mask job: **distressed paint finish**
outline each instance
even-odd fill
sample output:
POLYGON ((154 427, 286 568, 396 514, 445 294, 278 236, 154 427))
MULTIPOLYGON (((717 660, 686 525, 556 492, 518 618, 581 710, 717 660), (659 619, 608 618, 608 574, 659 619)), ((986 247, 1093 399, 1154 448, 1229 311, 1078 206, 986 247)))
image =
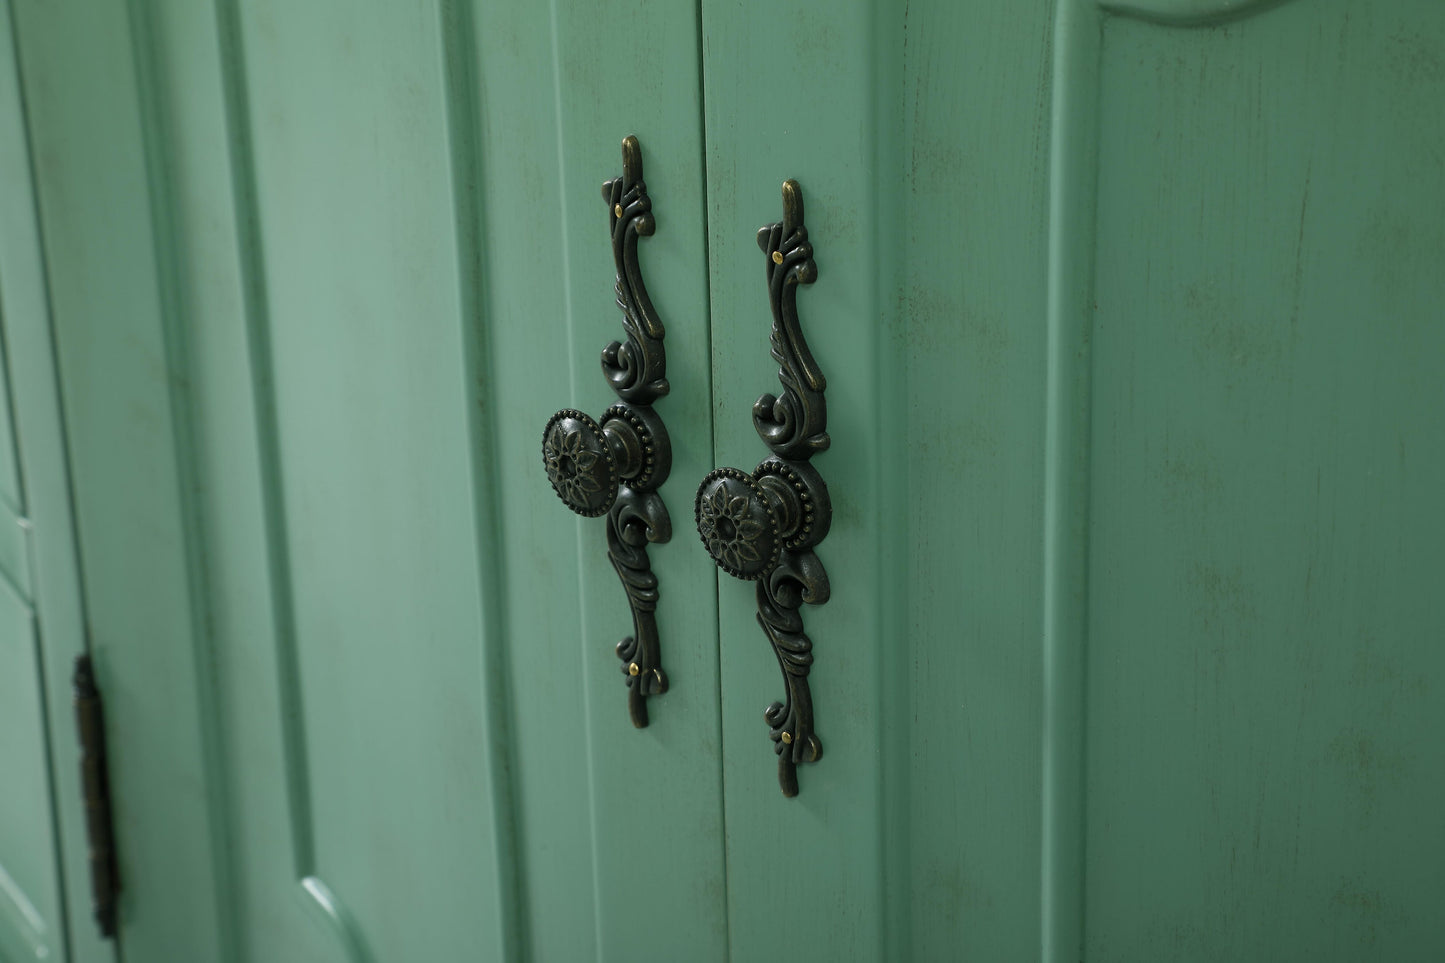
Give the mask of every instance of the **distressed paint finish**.
POLYGON ((1445 521, 1437 484, 1445 464, 1442 310, 1445 189, 1445 8, 1427 1, 1361 6, 1339 2, 1284 4, 1223 25, 1176 31, 1125 18, 1104 20, 1099 56, 1097 217, 1095 235, 1086 753, 1085 938, 1089 958, 1427 959, 1445 952, 1445 925, 1436 909, 1445 883, 1445 749, 1434 735, 1445 729, 1444 605, 1437 585, 1445 521))
POLYGON ((831 447, 811 462, 827 481, 835 519, 818 557, 834 576, 830 602, 804 612, 815 659, 811 673, 816 731, 828 751, 818 763, 801 768, 797 798, 783 799, 762 710, 783 695, 776 660, 757 622, 754 585, 725 577, 719 591, 727 820, 731 946, 735 959, 763 959, 783 947, 801 959, 883 955, 888 938, 883 882, 885 835, 900 824, 883 819, 881 669, 898 651, 878 647, 884 610, 877 603, 882 557, 876 514, 884 481, 900 477, 883 456, 876 428, 883 401, 872 366, 878 344, 887 345, 891 316, 879 318, 878 201, 871 174, 880 130, 872 99, 875 43, 895 55, 893 33, 875 37, 870 5, 839 6, 824 18, 810 18, 804 3, 702 3, 707 110, 709 233, 715 384, 713 425, 719 465, 754 465, 763 455, 750 415, 758 395, 778 383, 767 342, 772 323, 757 230, 778 218, 780 184, 795 178, 805 197, 819 280, 798 292, 798 305, 818 367, 827 374, 831 447))
POLYGON ((727 934, 715 582, 711 563, 682 528, 697 480, 715 464, 712 448, 702 130, 696 9, 684 5, 560 0, 553 4, 475 5, 480 159, 489 184, 484 203, 486 302, 494 377, 496 484, 502 507, 497 556, 509 566, 505 603, 511 624, 510 688, 515 704, 514 745, 528 934, 534 959, 726 960, 727 934), (660 493, 673 515, 674 538, 648 548, 662 597, 656 614, 669 690, 648 698, 649 727, 632 728, 614 646, 631 628, 626 599, 607 560, 604 527, 575 518, 558 502, 541 469, 539 429, 559 406, 600 412, 614 397, 600 371, 600 350, 622 333, 601 181, 621 173, 620 141, 628 133, 639 137, 657 228, 637 249, 648 291, 665 325, 669 394, 654 405, 669 430, 674 465, 660 493))
POLYGON ((127 953, 152 960, 635 959, 1426 959, 1440 954, 1444 795, 1434 549, 1441 541, 1441 231, 1445 17, 1436 6, 1162 0, 896 0, 582 4, 103 3, 15 0, 26 75, 97 659, 113 705, 127 953), (834 597, 805 615, 817 658, 810 679, 826 757, 800 771, 801 796, 782 799, 761 713, 781 685, 747 585, 722 580, 691 537, 653 547, 670 692, 651 699, 648 730, 629 726, 612 648, 629 621, 598 531, 558 507, 537 463, 537 430, 558 406, 597 410, 609 399, 595 355, 618 331, 605 212, 597 195, 628 132, 642 140, 658 229, 639 254, 668 335, 670 394, 658 402, 676 451, 664 499, 685 506, 708 469, 759 458, 750 406, 775 375, 757 227, 776 218, 779 183, 801 182, 820 277, 798 294, 809 342, 829 382, 831 448, 817 457, 836 512, 823 548, 834 597))
POLYGON ((672 336, 670 373, 691 390, 667 412, 693 424, 675 462, 690 480, 711 465, 696 11, 678 11, 639 29, 627 10, 474 9, 463 3, 331 8, 223 3, 104 6, 93 33, 76 29, 77 4, 24 5, 27 66, 47 96, 35 129, 42 160, 40 192, 58 284, 56 327, 78 465, 77 502, 92 522, 83 539, 118 772, 126 950, 146 959, 640 958, 726 957, 713 581, 707 560, 677 551, 656 560, 667 590, 658 621, 679 642, 668 669, 684 688, 656 701, 654 729, 636 734, 626 720, 613 645, 627 623, 601 543, 553 503, 534 450, 544 406, 584 402, 598 348, 616 332, 606 210, 596 196, 627 132, 660 142, 647 167, 663 243, 641 253, 672 336), (93 65, 80 71, 64 43, 92 44, 93 65), (165 708, 172 731, 151 730, 145 712, 165 708))
POLYGON ((903 181, 890 203, 890 181, 879 175, 880 206, 900 205, 898 301, 903 342, 900 372, 907 403, 882 430, 906 423, 907 525, 885 521, 885 538, 895 540, 906 565, 903 631, 872 643, 902 649, 903 674, 886 693, 889 723, 901 730, 888 744, 908 765, 907 944, 914 959, 1027 960, 1037 956, 1042 671, 1039 632, 1045 395, 1039 385, 1045 362, 1050 11, 1050 0, 955 3, 911 1, 905 10, 902 95, 880 109, 902 114, 903 181), (900 705, 907 720, 890 718, 900 705))
POLYGON ((812 461, 828 482, 835 518, 819 554, 832 577, 832 600, 804 611, 816 658, 810 679, 824 758, 799 770, 800 795, 785 801, 778 792, 761 709, 780 694, 776 666, 755 620, 750 588, 724 578, 720 592, 733 958, 758 960, 782 949, 795 959, 1025 959, 1036 953, 1040 710, 1038 642, 1040 487, 1048 85, 1046 3, 857 3, 818 8, 811 3, 703 3, 718 462, 741 465, 759 450, 749 411, 778 368, 766 353, 770 317, 754 231, 775 217, 778 184, 791 177, 802 185, 819 280, 797 294, 810 346, 828 380, 830 448, 812 461))
POLYGON ((1086 524, 1050 529, 1064 565, 1050 572, 1066 605, 1045 650, 1067 669, 1047 696, 1075 756, 1046 769, 1045 959, 1433 958, 1445 943, 1437 913, 1445 837, 1432 814, 1445 804, 1438 689, 1445 665, 1435 640, 1445 619, 1430 580, 1442 528, 1433 479, 1440 469, 1439 327, 1442 178, 1441 61, 1445 16, 1428 2, 1363 9, 1344 4, 1122 5, 1110 16, 1082 3, 1060 6, 1056 44, 1050 392, 1065 403, 1051 410, 1055 494, 1086 524))

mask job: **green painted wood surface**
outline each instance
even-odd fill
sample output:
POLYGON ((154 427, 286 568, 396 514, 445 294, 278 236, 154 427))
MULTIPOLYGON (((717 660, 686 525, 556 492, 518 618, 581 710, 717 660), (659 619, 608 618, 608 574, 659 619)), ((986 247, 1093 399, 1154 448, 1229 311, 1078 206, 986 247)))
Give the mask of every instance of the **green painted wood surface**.
POLYGON ((5 382, 5 503, 0 513, 5 548, 0 593, 5 614, 0 633, 0 715, 0 739, 4 744, 0 781, 0 870, 5 876, 0 914, 4 958, 100 963, 115 960, 113 944, 102 942, 92 922, 78 750, 70 691, 73 659, 85 649, 83 613, 62 418, 25 107, 10 5, 0 5, 0 336, 4 356, 0 376, 5 382))
POLYGON ((600 181, 618 172, 623 134, 642 137, 662 243, 644 242, 643 261, 672 336, 671 374, 694 389, 678 402, 674 505, 684 526, 691 486, 712 462, 706 421, 708 346, 696 12, 683 10, 639 31, 618 7, 601 33, 570 11, 315 7, 172 4, 108 8, 113 41, 79 77, 44 52, 79 43, 65 5, 24 10, 36 85, 52 92, 35 139, 76 166, 43 166, 40 191, 57 278, 72 294, 56 310, 85 533, 98 652, 145 650, 103 664, 114 741, 136 749, 118 760, 126 952, 153 959, 658 958, 726 955, 713 570, 682 538, 657 552, 673 694, 654 700, 654 729, 632 731, 614 646, 628 619, 599 523, 582 524, 557 504, 540 471, 536 437, 551 410, 571 403, 603 409, 611 398, 594 359, 620 331, 600 181), (100 223, 117 235, 142 236, 128 265, 81 256, 100 223), (196 823, 184 856, 154 841, 180 798, 196 823), (90 111, 131 110, 118 174, 111 128, 91 122, 90 111), (611 116, 595 113, 591 93, 614 80, 619 49, 627 71, 611 116), (113 514, 124 497, 157 514, 143 536, 113 514), (159 432, 171 436, 168 455, 114 472, 159 432), (198 702, 144 705, 163 676, 198 702), (144 362, 96 347, 114 335, 147 352, 144 362), (105 150, 105 184, 72 152, 105 150), (148 730, 146 709, 163 709, 183 732, 148 730), (215 913, 154 915, 148 906, 198 904, 215 913), (147 754, 174 759, 166 779, 144 769, 147 754), (148 435, 98 447, 96 438, 144 428, 148 435), (107 221, 85 221, 81 209, 109 204, 107 221), (642 106, 626 93, 640 83, 653 92, 642 106), (113 421, 155 412, 125 430, 113 421), (111 290, 126 275, 131 299, 111 290))
POLYGON ((20 473, 17 461, 7 371, 10 362, 0 340, 0 579, 7 583, 19 597, 26 598, 30 592, 29 522, 24 513, 24 501, 20 483, 20 473))
POLYGON ((844 4, 822 16, 814 4, 704 3, 718 463, 752 467, 765 453, 749 417, 754 398, 777 385, 767 343, 770 320, 755 229, 779 217, 779 183, 790 176, 802 184, 820 278, 798 296, 803 326, 827 379, 831 449, 813 460, 834 499, 834 526, 818 553, 830 571, 833 599, 803 614, 816 646, 812 685, 826 756, 800 771, 801 795, 789 802, 779 795, 761 709, 782 693, 776 664, 754 620, 751 587, 723 579, 721 602, 731 922, 734 959, 758 959, 783 949, 797 959, 1028 959, 1037 948, 1040 679, 1038 632, 1041 372, 1047 141, 1047 5, 922 3, 844 4))
POLYGON ((160 283, 158 235, 166 220, 151 201, 145 143, 148 126, 137 86, 131 24, 121 4, 47 4, 22 0, 12 3, 30 139, 69 454, 90 643, 114 738, 109 748, 123 885, 122 929, 128 928, 130 906, 172 907, 164 913, 147 913, 150 938, 138 931, 127 947, 140 957, 216 959, 215 944, 229 942, 215 882, 228 879, 221 827, 224 794, 215 788, 209 767, 217 757, 215 728, 201 706, 213 704, 213 668, 193 582, 201 576, 199 546, 187 529, 194 486, 180 396, 183 381, 172 378, 178 318, 166 312, 167 293, 160 283), (131 854, 164 854, 164 871, 144 872, 131 854))
POLYGON ((697 10, 679 5, 567 2, 548 10, 477 4, 475 24, 486 262, 484 315, 491 342, 497 490, 507 612, 525 915, 534 959, 723 960, 727 952, 715 575, 691 532, 691 498, 697 482, 711 467, 707 274, 697 10), (649 549, 660 583, 658 622, 670 691, 649 701, 650 727, 632 729, 615 644, 632 629, 622 588, 606 559, 603 522, 570 517, 545 482, 538 453, 541 427, 555 409, 570 405, 598 414, 616 400, 599 369, 600 350, 621 335, 601 181, 620 172, 620 139, 629 132, 639 137, 658 231, 638 244, 642 271, 665 326, 670 393, 655 406, 672 435, 673 469, 661 491, 672 517, 673 539, 649 549))
POLYGON ((1430 904, 1439 898, 1441 758, 1424 734, 1440 726, 1429 696, 1445 666, 1436 646, 1442 616, 1428 586, 1440 513, 1428 476, 1439 469, 1438 388, 1422 371, 1439 366, 1440 232, 1432 214, 1445 195, 1438 116, 1441 9, 1429 3, 1362 9, 1341 4, 1134 4, 1104 17, 1088 3, 1059 8, 1054 135, 1053 398, 1054 501, 1076 511, 1051 531, 1063 618, 1045 648, 1065 670, 1050 698, 1063 712, 1071 753, 1055 770, 1052 912, 1045 915, 1046 960, 1157 958, 1434 959, 1443 939, 1430 904))
POLYGON ((63 958, 64 941, 55 838, 53 834, 44 709, 44 694, 33 611, 8 583, 0 583, 0 764, 5 774, 5 787, 0 793, 0 958, 19 961, 63 958))
POLYGON ((1097 57, 1098 188, 1090 342, 1092 379, 1085 752, 1084 928, 1088 958, 1426 960, 1445 954, 1445 922, 1436 910, 1445 880, 1445 749, 1434 735, 1445 728, 1439 548, 1445 527, 1437 480, 1445 468, 1444 281, 1438 267, 1445 248, 1445 9, 1432 2, 1286 4, 1229 24, 1182 31, 1123 17, 1104 22, 1097 57))
POLYGON ((125 951, 142 959, 517 959, 1426 960, 1440 955, 1442 769, 1438 592, 1441 318, 1445 12, 1433 4, 1231 3, 1225 0, 776 2, 476 4, 111 3, 83 18, 76 3, 16 0, 93 630, 118 749, 125 951), (811 677, 825 759, 801 770, 802 795, 783 800, 761 713, 782 687, 746 585, 718 577, 692 535, 691 496, 707 469, 761 460, 749 409, 776 381, 757 227, 779 217, 779 184, 801 182, 820 275, 798 298, 803 324, 828 380, 832 449, 814 461, 834 496, 834 528, 822 548, 834 598, 804 613, 818 659, 811 677), (595 358, 619 330, 599 183, 617 172, 625 133, 641 138, 659 232, 640 244, 643 269, 668 328, 673 542, 653 548, 669 694, 651 700, 652 727, 632 730, 613 647, 628 621, 598 522, 568 516, 543 481, 536 436, 553 409, 611 402, 595 358))
MULTIPOLYGON (((18 464, 16 460, 14 432, 11 421, 9 377, 6 371, 7 365, 0 365, 0 404, 3 408, 4 417, 0 419, 0 504, 14 512, 20 510, 23 502, 20 484, 18 464)), ((13 109, 19 106, 12 69, 12 78, 7 86, 10 97, 7 105, 13 109)), ((7 565, 5 571, 13 577, 17 569, 7 565)))

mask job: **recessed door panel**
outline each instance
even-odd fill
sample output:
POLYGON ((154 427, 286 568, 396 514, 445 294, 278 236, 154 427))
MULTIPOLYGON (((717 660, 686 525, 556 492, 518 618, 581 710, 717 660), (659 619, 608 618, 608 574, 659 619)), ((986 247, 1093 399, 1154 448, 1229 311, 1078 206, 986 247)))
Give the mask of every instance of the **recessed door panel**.
POLYGON ((1445 666, 1432 644, 1442 617, 1426 584, 1440 525, 1430 478, 1440 446, 1438 368, 1439 249, 1440 143, 1438 72, 1429 68, 1444 25, 1434 5, 1157 3, 1059 5, 1056 30, 1047 479, 1045 660, 1059 667, 1045 695, 1055 753, 1046 770, 1044 958, 1427 958, 1443 944, 1431 905, 1438 900, 1440 755, 1422 735, 1440 727, 1439 707, 1426 695, 1445 666))
POLYGON ((703 3, 708 128, 709 221, 718 464, 751 468, 769 454, 753 427, 753 402, 782 390, 771 349, 766 257, 755 240, 759 226, 782 220, 780 185, 792 177, 802 189, 818 278, 796 294, 801 327, 826 382, 828 447, 809 462, 827 482, 833 526, 816 552, 830 575, 831 599, 800 610, 813 646, 809 681, 823 758, 798 767, 799 795, 783 798, 764 709, 785 694, 779 666, 757 621, 754 585, 724 577, 719 592, 732 947, 737 960, 786 953, 798 959, 1027 959, 1037 953, 1040 681, 1038 634, 1044 289, 1047 164, 1045 73, 1049 4, 985 3, 703 3))
POLYGON ((1084 926, 1090 959, 1430 959, 1445 943, 1438 912, 1445 761, 1439 742, 1445 612, 1434 584, 1445 520, 1439 505, 1442 406, 1441 231, 1445 17, 1429 2, 1362 7, 1344 3, 1284 4, 1225 21, 1204 9, 1191 29, 1173 26, 1174 12, 1148 9, 1077 25, 1100 33, 1097 106, 1080 97, 1081 122, 1097 124, 1097 221, 1069 241, 1094 254, 1088 336, 1092 387, 1087 560, 1084 926))
POLYGON ((0 952, 6 959, 25 960, 64 959, 65 941, 60 901, 56 841, 53 830, 50 779, 46 755, 48 744, 43 705, 43 679, 40 669, 33 611, 8 583, 0 582, 0 772, 4 775, 0 785, 0 952))
POLYGON ((1440 331, 1442 16, 1431 3, 904 0, 662 3, 101 3, 17 0, 91 629, 111 713, 127 953, 154 960, 635 959, 1080 959, 1426 958, 1440 947, 1442 765, 1437 567, 1440 331), (799 323, 827 386, 829 447, 811 459, 832 499, 827 604, 802 606, 819 760, 797 767, 798 796, 785 799, 764 709, 785 691, 750 585, 719 576, 693 531, 694 491, 710 469, 762 461, 752 406, 780 388, 760 227, 783 219, 783 181, 800 185, 817 278, 797 291, 799 323), (601 522, 568 514, 543 473, 541 428, 558 408, 599 414, 615 400, 597 358, 623 331, 603 181, 622 173, 622 137, 637 137, 657 231, 638 242, 639 268, 666 329, 670 540, 649 545, 667 693, 649 696, 647 728, 633 728, 617 644, 632 626, 601 522))
MULTIPOLYGON (((31 68, 49 88, 40 140, 69 161, 47 170, 41 194, 57 215, 49 233, 65 294, 56 306, 69 413, 83 457, 77 487, 101 648, 119 775, 127 948, 156 958, 297 959, 723 957, 726 921, 717 718, 715 589, 710 567, 679 539, 653 556, 662 586, 658 615, 672 691, 654 700, 650 729, 633 730, 615 647, 629 620, 601 530, 580 524, 555 500, 541 467, 540 429, 558 406, 605 407, 610 394, 595 359, 621 333, 602 181, 621 172, 621 138, 640 137, 659 231, 640 250, 654 300, 667 321, 674 396, 658 408, 678 431, 673 471, 687 484, 711 463, 696 11, 664 13, 639 26, 626 10, 475 9, 465 4, 318 6, 164 3, 130 11, 109 45, 87 34, 112 77, 57 78, 61 61, 38 58, 31 68), (96 250, 84 199, 109 211, 111 229, 131 236, 127 264, 96 250), (78 154, 118 134, 120 160, 97 182, 78 154), (172 807, 190 817, 185 848, 156 845, 172 807), (119 339, 99 391, 101 329, 119 339), (116 99, 110 128, 94 122, 85 104, 116 99), (114 514, 123 491, 133 498, 139 534, 114 514), (163 709, 177 731, 163 738, 146 717, 163 709), (193 919, 157 907, 195 904, 207 910, 193 919), (154 701, 162 678, 179 694, 173 704, 154 701), (176 882, 179 862, 201 879, 176 882)), ((34 49, 58 46, 69 27, 62 9, 28 11, 34 49)), ((685 520, 687 494, 663 493, 685 520)))
POLYGON ((479 296, 485 332, 491 466, 478 487, 495 500, 497 541, 488 549, 505 591, 507 646, 525 917, 535 959, 725 960, 727 932, 715 576, 691 531, 691 491, 712 465, 711 368, 697 8, 693 5, 609 3, 477 4, 475 11, 475 73, 483 274, 479 296), (633 728, 618 642, 633 632, 626 594, 609 562, 604 520, 574 517, 558 500, 542 472, 541 433, 553 411, 571 406, 596 416, 617 400, 599 364, 604 347, 624 338, 602 181, 622 174, 621 140, 636 135, 657 230, 637 243, 640 271, 663 326, 669 392, 653 405, 671 437, 672 469, 659 491, 671 518, 672 538, 647 547, 658 582, 657 624, 668 692, 648 698, 649 726, 633 728))

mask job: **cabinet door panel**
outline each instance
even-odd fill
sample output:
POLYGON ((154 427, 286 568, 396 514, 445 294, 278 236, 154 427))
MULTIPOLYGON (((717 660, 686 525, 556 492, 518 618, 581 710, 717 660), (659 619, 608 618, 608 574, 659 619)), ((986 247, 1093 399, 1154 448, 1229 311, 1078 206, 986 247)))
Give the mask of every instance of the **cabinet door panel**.
POLYGON ((115 958, 113 944, 102 939, 92 915, 86 825, 71 689, 73 661, 86 645, 69 480, 46 273, 37 214, 30 139, 26 127, 27 105, 11 8, 0 4, 0 337, 6 413, 3 446, 0 566, 8 583, 0 588, 8 615, 0 639, 6 650, 0 675, 6 762, 0 792, 7 813, 0 821, 7 836, 0 859, 10 882, 5 885, 9 936, 24 935, 5 952, 20 959, 43 958, 78 963, 105 963, 115 958), (19 851, 26 865, 11 863, 19 851))
POLYGON ((819 553, 832 575, 834 599, 804 613, 814 643, 813 694, 827 756, 801 772, 802 796, 778 800, 758 710, 781 686, 752 619, 751 591, 726 579, 720 590, 733 949, 749 956, 780 946, 814 959, 852 952, 928 958, 1288 958, 1427 957, 1443 944, 1426 903, 1438 897, 1440 761, 1427 736, 1441 726, 1433 692, 1441 614, 1427 585, 1440 516, 1431 484, 1438 454, 1438 282, 1440 171, 1439 13, 1427 3, 1358 15, 1340 4, 1136 3, 1112 5, 861 4, 809 17, 810 8, 704 3, 718 461, 748 467, 762 456, 747 410, 772 383, 756 226, 777 219, 777 182, 802 182, 820 279, 798 296, 804 328, 829 382, 831 450, 814 460, 834 494, 835 526, 819 553))
MULTIPOLYGON (((633 19, 626 4, 573 10, 449 3, 369 6, 218 3, 105 7, 108 31, 89 36, 100 69, 67 78, 64 57, 29 63, 50 96, 36 125, 43 149, 66 154, 41 183, 59 281, 58 340, 81 468, 77 485, 98 645, 113 706, 127 950, 150 959, 722 958, 725 936, 714 585, 710 567, 681 540, 653 551, 663 590, 659 619, 672 691, 653 700, 653 727, 633 730, 614 646, 629 624, 625 597, 606 560, 604 531, 558 506, 542 471, 539 433, 551 411, 570 404, 600 412, 612 399, 594 359, 621 333, 601 180, 620 172, 622 136, 641 137, 659 234, 642 245, 643 268, 668 327, 674 395, 658 405, 675 436, 674 476, 685 490, 711 461, 696 11, 633 19), (105 209, 126 254, 95 252, 90 207, 105 209), (111 137, 121 160, 99 175, 84 163, 111 137), (108 127, 89 112, 110 105, 108 127), (158 843, 168 828, 185 846, 158 843)), ((28 42, 39 52, 61 46, 76 10, 63 4, 28 9, 28 42)), ((663 492, 685 514, 687 497, 663 492)))
POLYGON ((727 950, 718 704, 716 581, 691 531, 691 497, 698 480, 712 466, 709 322, 697 10, 690 5, 579 1, 553 4, 477 4, 475 24, 484 200, 485 296, 500 526, 495 553, 505 567, 517 786, 522 809, 519 853, 535 959, 723 960, 727 950), (632 630, 625 595, 606 557, 604 521, 571 517, 541 474, 540 433, 551 412, 570 405, 597 415, 616 399, 600 371, 601 350, 623 337, 601 181, 621 173, 620 140, 629 133, 639 138, 657 228, 637 245, 643 276, 664 325, 670 393, 654 406, 670 432, 674 466, 661 491, 672 520, 672 541, 648 546, 660 593, 657 617, 669 692, 649 698, 650 726, 632 729, 615 645, 632 630))
POLYGON ((112 715, 126 951, 145 959, 934 959, 1428 958, 1439 950, 1442 778, 1434 547, 1440 543, 1440 280, 1445 19, 1428 0, 1400 4, 886 0, 821 6, 811 0, 514 4, 81 3, 16 0, 92 631, 112 715), (802 324, 828 384, 830 449, 813 460, 833 495, 829 603, 805 609, 822 761, 800 768, 798 798, 782 798, 761 709, 783 692, 749 585, 718 576, 692 535, 692 492, 709 468, 762 460, 750 408, 777 385, 758 226, 779 219, 782 180, 800 181, 820 278, 798 295, 802 324), (634 731, 613 647, 630 625, 599 521, 570 517, 547 486, 537 448, 547 416, 566 405, 598 414, 613 400, 595 359, 621 332, 600 182, 620 171, 619 141, 637 134, 659 226, 639 254, 668 335, 672 542, 652 547, 668 693, 650 699, 651 726, 634 731))
POLYGON ((762 709, 784 694, 777 664, 756 621, 753 586, 723 577, 720 600, 732 948, 740 961, 784 952, 796 959, 1027 959, 1037 953, 1040 681, 1038 634, 1040 490, 1046 185, 1046 3, 806 3, 703 3, 718 463, 750 469, 767 453, 751 425, 754 399, 780 388, 767 341, 771 324, 758 227, 781 218, 779 184, 794 177, 802 187, 819 279, 798 293, 800 322, 827 381, 829 449, 811 460, 827 483, 834 510, 832 528, 817 553, 831 576, 832 600, 801 612, 815 647, 811 683, 824 757, 799 769, 800 796, 782 798, 762 709))
POLYGON ((1085 476, 1089 496, 1083 908, 1089 958, 1417 960, 1445 953, 1445 926, 1438 914, 1445 840, 1445 752, 1436 736, 1445 726, 1439 550, 1445 526, 1437 481, 1445 462, 1441 251, 1445 251, 1445 124, 1445 11, 1432 2, 1375 5, 1290 3, 1229 22, 1182 30, 1133 16, 1103 20, 1097 51, 1098 102, 1078 104, 1097 127, 1097 219, 1071 242, 1093 248, 1091 457, 1085 476))
MULTIPOLYGON (((136 941, 134 952, 209 958, 218 935, 224 939, 213 882, 222 876, 214 832, 221 797, 206 777, 215 731, 199 708, 204 698, 196 683, 210 676, 206 649, 193 632, 201 624, 189 600, 188 546, 178 504, 191 488, 181 480, 174 427, 176 381, 169 379, 141 117, 129 23, 121 4, 40 3, 18 0, 12 6, 30 142, 64 424, 63 436, 70 459, 78 550, 84 575, 86 629, 110 715, 115 819, 125 896, 120 906, 124 928, 128 906, 162 907, 150 924, 154 942, 136 941), (164 854, 166 872, 136 872, 130 855, 164 854), (105 685, 116 678, 128 678, 131 685, 105 685)), ((89 899, 72 891, 71 905, 83 908, 89 899)), ((34 495, 58 496, 53 486, 41 486, 34 495)))
POLYGON ((63 958, 65 942, 57 866, 56 838, 52 828, 51 789, 46 754, 48 741, 43 710, 44 680, 40 668, 33 610, 8 582, 0 579, 0 773, 4 773, 0 791, 0 958, 19 960, 63 958))

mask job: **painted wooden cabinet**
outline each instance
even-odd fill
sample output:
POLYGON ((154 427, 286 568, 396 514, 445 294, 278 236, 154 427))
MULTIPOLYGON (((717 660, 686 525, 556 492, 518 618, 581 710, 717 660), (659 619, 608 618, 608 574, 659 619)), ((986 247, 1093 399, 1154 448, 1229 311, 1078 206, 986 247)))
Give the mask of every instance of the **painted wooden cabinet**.
POLYGON ((0 958, 31 959, 16 934, 50 931, 48 959, 115 960, 91 925, 68 702, 68 660, 88 645, 105 695, 121 884, 119 945, 127 961, 669 960, 1424 961, 1445 957, 1445 593, 1440 592, 1445 454, 1445 9, 1435 0, 1119 0, 415 2, 8 0, 0 95, 5 360, 18 444, 0 436, 0 523, 33 518, 29 568, 0 558, 0 958), (695 486, 713 467, 759 462, 752 402, 777 386, 759 226, 781 219, 779 184, 801 183, 819 278, 797 295, 802 324, 828 386, 830 449, 816 456, 835 514, 822 547, 833 597, 805 611, 822 760, 800 767, 798 797, 782 797, 762 709, 784 693, 747 584, 719 575, 691 529, 695 486), (666 331, 672 539, 651 547, 667 693, 649 697, 650 726, 634 729, 614 647, 631 623, 600 524, 567 513, 542 472, 541 428, 559 407, 599 413, 613 400, 596 357, 621 331, 602 182, 620 173, 626 134, 639 137, 657 226, 638 253, 666 331))

